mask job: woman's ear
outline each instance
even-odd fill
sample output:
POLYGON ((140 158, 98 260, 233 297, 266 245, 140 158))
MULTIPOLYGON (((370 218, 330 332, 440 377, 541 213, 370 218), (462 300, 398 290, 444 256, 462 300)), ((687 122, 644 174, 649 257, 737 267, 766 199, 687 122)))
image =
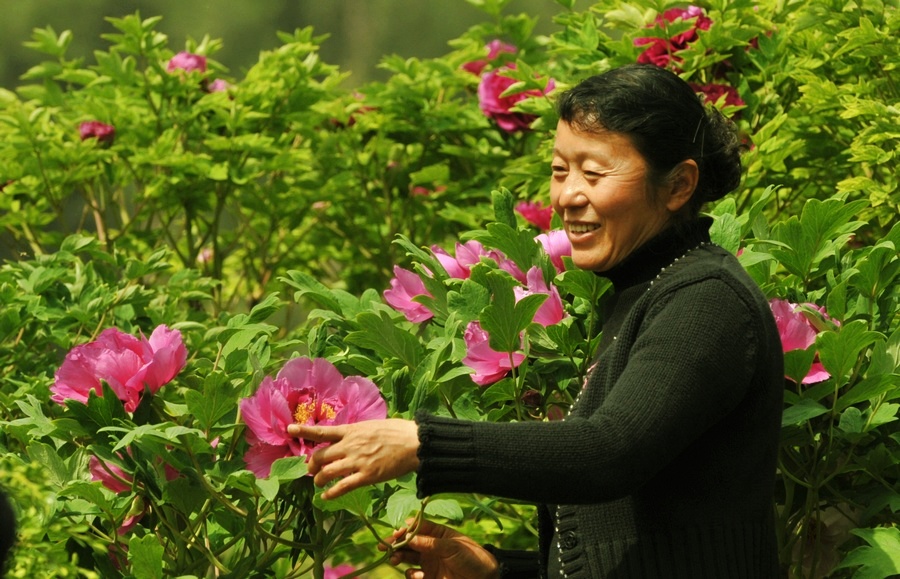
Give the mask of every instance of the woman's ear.
POLYGON ((678 212, 690 200, 696 189, 699 179, 699 167, 694 159, 688 159, 678 164, 670 173, 669 187, 665 199, 666 208, 673 213, 678 212))

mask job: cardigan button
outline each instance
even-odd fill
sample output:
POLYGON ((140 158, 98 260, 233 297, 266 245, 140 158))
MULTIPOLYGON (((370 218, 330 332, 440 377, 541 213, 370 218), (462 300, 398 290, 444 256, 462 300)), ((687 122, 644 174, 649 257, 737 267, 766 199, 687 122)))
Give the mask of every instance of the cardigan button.
POLYGON ((565 549, 569 550, 575 548, 578 544, 578 538, 575 532, 569 531, 563 534, 562 541, 562 545, 565 549))

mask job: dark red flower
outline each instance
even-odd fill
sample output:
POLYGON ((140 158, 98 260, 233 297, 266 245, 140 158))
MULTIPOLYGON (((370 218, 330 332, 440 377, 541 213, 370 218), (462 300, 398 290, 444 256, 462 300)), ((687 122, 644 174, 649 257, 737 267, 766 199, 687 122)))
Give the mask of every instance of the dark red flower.
POLYGON ((95 120, 83 122, 79 125, 79 133, 82 141, 92 138, 96 138, 101 144, 111 144, 115 136, 115 127, 95 120))
POLYGON ((555 82, 551 77, 542 91, 532 89, 505 96, 501 96, 508 89, 518 81, 502 74, 514 68, 514 63, 505 67, 484 74, 478 88, 479 105, 485 115, 495 120, 500 128, 508 132, 528 130, 536 116, 512 111, 512 108, 522 101, 530 97, 546 95, 555 88, 555 82))

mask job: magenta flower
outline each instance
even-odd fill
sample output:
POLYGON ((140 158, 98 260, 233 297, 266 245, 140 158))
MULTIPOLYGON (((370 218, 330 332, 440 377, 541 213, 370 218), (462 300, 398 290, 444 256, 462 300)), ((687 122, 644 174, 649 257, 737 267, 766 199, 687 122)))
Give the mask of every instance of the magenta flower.
POLYGON ((533 321, 545 327, 558 323, 566 316, 557 287, 552 285, 548 288, 544 280, 542 271, 535 265, 526 274, 527 282, 526 287, 513 287, 516 301, 533 294, 544 294, 548 295, 535 314, 533 321))
POLYGON ((666 29, 668 23, 680 20, 686 21, 694 20, 693 26, 686 30, 667 39, 656 37, 642 37, 634 39, 634 46, 648 46, 638 57, 637 62, 653 64, 662 67, 667 67, 673 63, 680 63, 682 59, 672 54, 686 48, 698 38, 698 30, 708 30, 712 24, 712 20, 706 16, 702 8, 697 6, 690 6, 686 8, 671 8, 655 19, 654 23, 650 24, 648 28, 656 27, 666 29))
POLYGON ((553 230, 545 233, 539 234, 536 238, 550 258, 557 271, 561 273, 565 270, 565 265, 562 258, 565 256, 571 256, 572 251, 571 244, 565 231, 563 230, 553 230))
POLYGON ((503 352, 497 352, 490 347, 488 333, 482 329, 478 321, 471 321, 464 332, 464 339, 467 350, 466 356, 462 360, 463 364, 473 369, 472 380, 480 386, 487 386, 502 379, 513 367, 518 367, 525 359, 524 353, 516 352, 511 353, 503 352))
POLYGON ((487 250, 479 241, 471 240, 464 243, 457 243, 455 247, 456 257, 450 255, 437 245, 432 245, 432 252, 447 272, 450 277, 458 279, 469 279, 472 267, 480 262, 483 257, 495 261, 500 269, 508 272, 516 279, 522 283, 526 282, 525 276, 514 262, 510 260, 501 252, 497 250, 487 250))
POLYGON ((515 210, 530 223, 545 232, 550 229, 553 212, 552 206, 546 206, 541 202, 536 202, 522 201, 515 206, 515 210))
POLYGON ((114 464, 102 461, 95 456, 91 456, 89 462, 89 470, 91 474, 91 480, 100 482, 107 488, 117 494, 130 491, 132 487, 133 477, 114 464))
MULTIPOLYGON (((799 349, 807 349, 815 343, 818 332, 797 304, 776 298, 769 301, 780 336, 784 353, 799 349)), ((811 368, 802 381, 803 385, 824 381, 830 376, 816 356, 811 368)), ((824 314, 824 310, 812 304, 806 304, 824 314)))
POLYGON ((80 140, 84 141, 90 138, 95 138, 98 142, 109 145, 113 142, 115 135, 115 128, 111 125, 103 123, 99 121, 94 120, 80 123, 79 128, 80 140))
POLYGON ((517 50, 516 46, 495 39, 489 43, 486 47, 488 54, 486 59, 481 59, 463 64, 462 68, 476 75, 480 75, 487 66, 490 63, 497 59, 502 53, 515 54, 517 50))
POLYGON ((742 106, 746 104, 740 97, 736 89, 729 85, 713 83, 702 85, 694 83, 689 83, 696 93, 703 93, 706 102, 713 104, 717 103, 724 95, 724 104, 727 106, 742 106))
POLYGON ((549 79, 543 91, 533 90, 528 90, 505 96, 500 96, 517 81, 502 74, 514 68, 514 62, 502 68, 487 73, 483 76, 478 88, 479 105, 484 114, 495 121, 501 129, 510 132, 528 130, 536 117, 533 115, 512 111, 513 107, 527 98, 546 95, 556 87, 554 79, 549 79))
POLYGON ((324 579, 339 579, 351 573, 356 570, 352 565, 346 564, 343 564, 333 567, 326 565, 324 571, 324 579))
POLYGON ((207 60, 204 56, 184 51, 182 51, 173 56, 168 62, 166 70, 170 73, 180 70, 186 72, 198 71, 202 73, 207 70, 207 60))
POLYGON ((426 289, 422 280, 416 273, 394 265, 394 277, 390 282, 391 288, 383 292, 383 296, 386 302, 405 316, 408 321, 418 323, 425 321, 433 317, 433 313, 421 303, 415 302, 412 298, 423 295, 432 296, 426 289))
POLYGON ((56 373, 54 385, 50 388, 53 401, 64 404, 67 399, 87 403, 91 390, 100 396, 102 392, 101 381, 106 382, 119 399, 123 401, 126 411, 134 412, 146 387, 152 394, 175 377, 185 365, 187 354, 180 332, 160 324, 147 340, 143 335, 139 339, 113 328, 106 329, 95 341, 75 347, 67 355, 63 363, 56 373))
POLYGON ((249 428, 247 437, 251 446, 244 457, 247 467, 260 478, 268 477, 274 460, 292 456, 308 456, 316 449, 328 443, 315 443, 289 436, 286 429, 289 424, 321 425, 337 425, 354 423, 360 421, 387 418, 387 406, 378 388, 371 380, 358 376, 343 377, 333 364, 322 358, 313 359, 302 357, 293 359, 285 364, 274 379, 267 375, 253 396, 241 400, 240 409, 243 420, 249 428))
POLYGON ((233 85, 225 80, 220 78, 216 78, 208 85, 207 90, 210 93, 225 92, 229 90, 233 85))

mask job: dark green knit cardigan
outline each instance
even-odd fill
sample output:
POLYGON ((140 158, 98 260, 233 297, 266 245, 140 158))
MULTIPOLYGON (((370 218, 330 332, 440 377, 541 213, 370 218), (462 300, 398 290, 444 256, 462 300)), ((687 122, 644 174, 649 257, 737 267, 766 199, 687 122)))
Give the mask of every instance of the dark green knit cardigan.
POLYGON ((611 278, 616 291, 607 314, 596 361, 569 416, 564 421, 509 423, 469 422, 417 413, 420 444, 417 483, 420 497, 445 492, 475 492, 540 504, 540 551, 532 554, 494 549, 508 577, 560 576, 578 578, 772 579, 778 575, 772 502, 784 383, 783 358, 779 335, 765 297, 732 255, 709 242, 707 220, 661 234, 604 276, 611 278))

